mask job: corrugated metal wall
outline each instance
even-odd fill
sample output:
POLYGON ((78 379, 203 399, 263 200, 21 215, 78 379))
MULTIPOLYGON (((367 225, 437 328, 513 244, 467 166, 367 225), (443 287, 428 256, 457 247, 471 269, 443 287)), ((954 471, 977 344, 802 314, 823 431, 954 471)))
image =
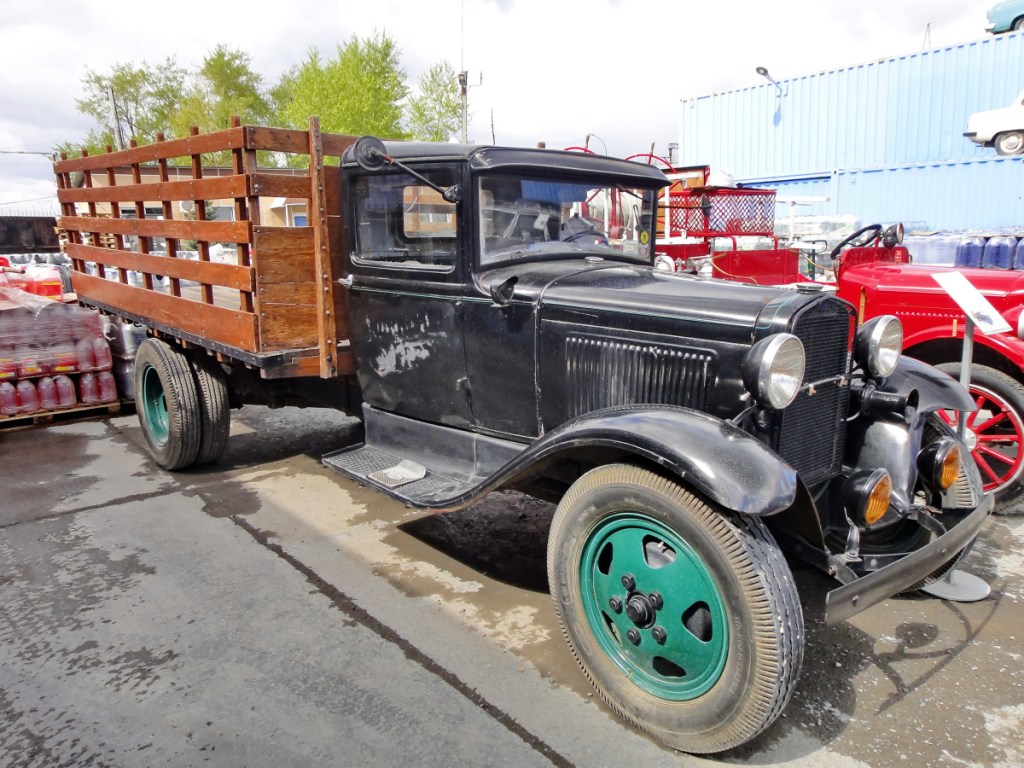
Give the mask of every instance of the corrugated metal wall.
MULTIPOLYGON (((828 197, 828 202, 800 204, 796 215, 823 215, 854 214, 864 223, 900 221, 927 229, 959 230, 964 229, 997 229, 1007 227, 1024 227, 1024 157, 996 157, 991 157, 913 165, 864 169, 838 170, 831 174, 770 180, 750 185, 777 189, 779 199, 798 197, 828 197)), ((780 202, 777 206, 778 215, 788 208, 780 202)))
POLYGON ((865 221, 903 219, 925 222, 929 227, 950 229, 1024 224, 1021 204, 1022 158, 996 158, 994 150, 978 147, 962 136, 970 113, 1006 106, 1024 89, 1024 33, 988 37, 966 43, 779 81, 779 89, 767 82, 748 88, 682 100, 680 106, 680 165, 707 163, 714 169, 728 170, 741 182, 779 187, 781 194, 829 196, 832 200, 807 212, 836 214, 853 213, 865 221))

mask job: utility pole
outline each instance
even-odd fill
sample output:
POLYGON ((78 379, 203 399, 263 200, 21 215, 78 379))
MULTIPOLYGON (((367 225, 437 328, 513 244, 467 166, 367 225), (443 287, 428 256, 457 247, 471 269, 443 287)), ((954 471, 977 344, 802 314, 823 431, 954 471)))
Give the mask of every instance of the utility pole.
POLYGON ((458 80, 460 88, 461 108, 461 142, 464 144, 468 143, 468 73, 464 70, 458 73, 458 80))
POLYGON ((110 112, 111 128, 113 136, 119 150, 125 149, 125 143, 112 86, 107 86, 108 103, 110 112))

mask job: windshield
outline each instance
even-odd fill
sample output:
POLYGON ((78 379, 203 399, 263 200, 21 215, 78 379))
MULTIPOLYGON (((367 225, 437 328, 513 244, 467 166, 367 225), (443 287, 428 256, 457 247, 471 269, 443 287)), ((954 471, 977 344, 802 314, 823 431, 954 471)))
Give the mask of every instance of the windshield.
POLYGON ((615 183, 597 184, 592 180, 555 180, 512 176, 482 176, 478 184, 481 242, 480 263, 482 267, 498 265, 512 260, 544 255, 577 257, 581 254, 621 257, 648 264, 651 260, 655 198, 654 190, 630 189, 615 183))

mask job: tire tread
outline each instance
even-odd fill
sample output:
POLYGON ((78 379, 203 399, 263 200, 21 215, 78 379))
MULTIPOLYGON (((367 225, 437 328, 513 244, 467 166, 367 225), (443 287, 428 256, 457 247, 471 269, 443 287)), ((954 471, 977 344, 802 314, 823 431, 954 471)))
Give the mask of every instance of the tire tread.
POLYGON ((634 465, 608 465, 588 472, 573 484, 559 505, 552 523, 547 554, 548 578, 554 586, 558 544, 574 521, 569 511, 579 498, 607 483, 638 484, 686 507, 708 533, 722 545, 724 555, 732 564, 744 591, 751 598, 756 652, 761 660, 747 694, 748 704, 740 716, 710 732, 696 734, 667 732, 644 722, 631 714, 621 702, 614 700, 592 674, 574 643, 554 589, 552 595, 562 633, 578 665, 601 697, 615 712, 639 729, 674 748, 693 753, 718 753, 746 742, 768 727, 781 713, 790 700, 800 674, 804 647, 804 628, 801 604, 788 564, 764 523, 757 518, 734 515, 715 509, 675 481, 634 465))

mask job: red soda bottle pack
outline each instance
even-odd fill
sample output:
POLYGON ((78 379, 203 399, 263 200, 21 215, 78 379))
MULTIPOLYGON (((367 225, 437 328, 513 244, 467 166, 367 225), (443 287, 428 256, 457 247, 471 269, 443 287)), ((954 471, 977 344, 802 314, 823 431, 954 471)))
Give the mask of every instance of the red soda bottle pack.
POLYGON ((5 284, 0 283, 0 418, 75 407, 78 403, 90 405, 116 402, 118 398, 115 380, 111 372, 113 360, 110 346, 104 335, 105 319, 98 311, 41 297, 58 296, 59 271, 54 284, 52 270, 45 264, 20 276, 21 291, 11 287, 11 273, 4 272, 5 284))

